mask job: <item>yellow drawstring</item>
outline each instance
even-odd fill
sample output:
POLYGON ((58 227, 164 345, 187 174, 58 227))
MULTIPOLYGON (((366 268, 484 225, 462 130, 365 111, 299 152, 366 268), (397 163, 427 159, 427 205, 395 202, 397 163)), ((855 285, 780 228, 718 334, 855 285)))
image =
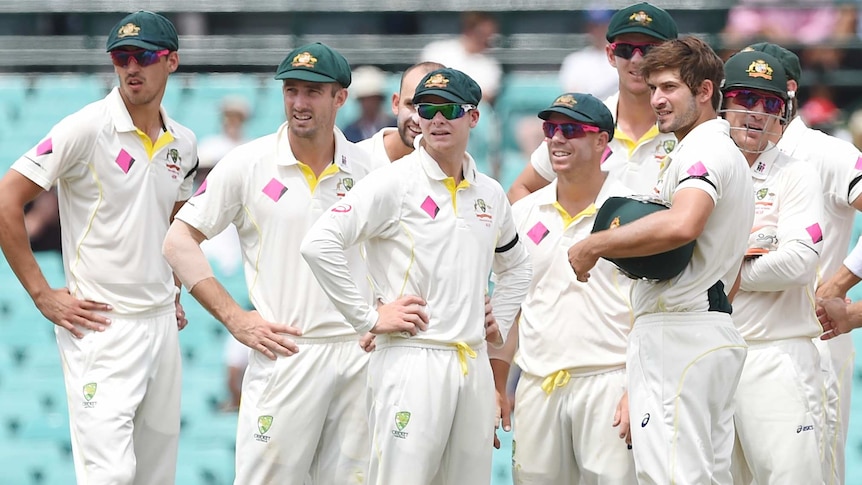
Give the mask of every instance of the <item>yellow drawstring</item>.
POLYGON ((458 357, 462 373, 465 377, 468 373, 467 361, 467 357, 474 359, 478 356, 476 353, 469 345, 464 342, 458 342, 453 345, 456 347, 458 353, 458 357))
POLYGON ((542 390, 548 395, 556 388, 560 388, 566 386, 570 379, 570 375, 567 370, 564 369, 550 375, 545 378, 541 386, 542 390))

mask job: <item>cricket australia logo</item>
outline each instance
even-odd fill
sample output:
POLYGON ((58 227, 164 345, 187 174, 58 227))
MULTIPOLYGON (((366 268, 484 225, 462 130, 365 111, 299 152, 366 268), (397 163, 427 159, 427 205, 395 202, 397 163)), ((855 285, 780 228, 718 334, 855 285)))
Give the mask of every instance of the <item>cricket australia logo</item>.
POLYGON ((411 415, 411 413, 406 411, 402 411, 400 412, 396 412, 395 417, 395 426, 398 430, 394 429, 391 432, 394 437, 404 439, 409 435, 403 431, 409 423, 411 415))
POLYGON ((351 178, 343 178, 337 183, 336 190, 336 195, 339 197, 344 197, 348 191, 352 189, 354 185, 354 180, 351 178))
POLYGON ((170 149, 166 155, 166 167, 171 175, 172 179, 177 179, 181 172, 181 166, 182 160, 177 149, 170 149))
POLYGON ((474 207, 475 213, 477 218, 489 225, 493 219, 493 216, 488 212, 493 208, 486 203, 482 198, 477 198, 474 202, 474 207))
POLYGON ((92 400, 95 396, 97 389, 97 383, 93 382, 83 385, 83 396, 85 400, 82 404, 84 408, 95 408, 97 402, 92 400))
POLYGON ((257 423, 259 434, 254 434, 254 438, 258 441, 265 443, 268 443, 272 437, 265 435, 271 427, 273 420, 273 416, 269 415, 264 415, 259 417, 257 423))

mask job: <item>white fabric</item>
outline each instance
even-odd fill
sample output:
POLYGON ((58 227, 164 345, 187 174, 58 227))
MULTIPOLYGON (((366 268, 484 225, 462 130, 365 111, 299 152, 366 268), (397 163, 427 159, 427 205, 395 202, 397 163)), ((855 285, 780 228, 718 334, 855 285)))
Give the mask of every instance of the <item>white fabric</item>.
POLYGON ((730 137, 728 123, 720 118, 699 124, 676 146, 662 172, 655 191, 663 200, 672 202, 675 192, 687 188, 695 188, 708 194, 716 204, 701 234, 697 239, 691 261, 681 274, 668 281, 654 282, 639 280, 634 283, 631 298, 636 317, 647 313, 664 312, 705 312, 709 308, 707 290, 721 280, 727 292, 735 281, 747 244, 754 217, 754 193, 748 164, 730 137))
POLYGON ((233 149, 247 141, 243 140, 237 141, 229 137, 223 133, 220 133, 203 139, 200 142, 198 149, 200 160, 200 168, 212 168, 225 156, 233 149))
POLYGON ((243 380, 242 397, 238 418, 235 485, 302 484, 309 474, 314 485, 361 483, 369 460, 370 446, 366 413, 361 403, 366 387, 368 355, 359 346, 353 336, 331 339, 299 339, 300 353, 289 357, 280 356, 273 362, 258 352, 251 352, 249 366, 243 380))
MULTIPOLYGON (((335 162, 321 176, 313 193, 309 181, 292 153, 287 136, 287 124, 283 124, 276 133, 262 137, 235 150, 220 162, 209 174, 205 185, 179 212, 176 217, 194 227, 209 238, 221 232, 230 224, 236 226, 240 237, 250 301, 265 320, 299 327, 305 337, 318 338, 351 335, 355 333, 323 292, 299 254, 300 242, 308 229, 328 208, 339 201, 368 171, 368 154, 344 138, 340 131, 335 131, 335 162)), ((357 249, 347 251, 347 262, 360 282, 365 278, 365 266, 357 249)), ((371 301, 367 285, 360 285, 364 291, 361 297, 366 304, 371 301)))
POLYGON ((161 255, 161 248, 175 203, 190 198, 193 180, 192 171, 197 161, 195 136, 191 131, 169 118, 162 109, 161 116, 168 133, 175 140, 157 149, 150 158, 116 87, 106 98, 91 104, 62 120, 52 128, 48 136, 15 162, 11 167, 47 191, 56 182, 58 186, 59 210, 62 227, 62 248, 67 286, 75 298, 109 303, 113 308, 112 315, 147 316, 172 307, 176 292, 170 267, 161 255))
POLYGON ((392 162, 387 154, 384 143, 384 134, 391 132, 397 133, 397 128, 388 127, 384 127, 371 137, 357 143, 358 146, 364 149, 371 155, 370 162, 370 168, 373 170, 387 165, 392 162))
POLYGON ((820 355, 809 338, 799 338, 750 345, 734 400, 734 423, 745 461, 757 485, 812 484, 824 484, 821 466, 820 438, 823 428, 822 378, 819 366, 820 355))
POLYGON ((862 236, 857 241, 855 246, 843 261, 843 265, 852 273, 857 277, 862 278, 862 236))
POLYGON ((564 91, 569 92, 589 93, 598 98, 603 99, 614 94, 618 90, 619 80, 619 75, 616 69, 609 63, 605 49, 592 46, 587 46, 581 50, 567 55, 562 62, 559 73, 559 81, 564 91))
POLYGON ((495 97, 499 92, 502 73, 502 69, 499 62, 490 55, 483 53, 468 53, 464 47, 460 39, 456 38, 429 43, 420 54, 419 61, 429 61, 441 63, 448 67, 462 71, 474 79, 481 89, 484 98, 495 97))
POLYGON ((181 361, 175 312, 171 309, 166 313, 145 318, 129 319, 110 314, 113 323, 102 332, 83 330, 84 338, 78 339, 64 329, 55 326, 57 342, 62 359, 70 421, 71 440, 77 484, 158 485, 174 483, 180 427, 181 361))
MULTIPOLYGON (((662 160, 675 148, 677 141, 674 133, 662 133, 656 132, 639 140, 630 141, 620 130, 616 128, 614 137, 609 143, 610 155, 602 162, 602 169, 638 194, 651 194, 658 178, 662 160), (630 151, 630 142, 634 144, 630 151)), ((549 181, 555 179, 556 175, 553 170, 548 153, 547 141, 543 141, 535 151, 531 154, 530 163, 539 175, 549 181)), ((604 101, 616 121, 619 94, 617 93, 604 101)))
POLYGON ((485 344, 475 347, 476 358, 462 358, 466 365, 466 375, 461 371, 462 359, 456 349, 425 348, 395 344, 389 346, 380 341, 377 351, 372 353, 368 369, 368 416, 373 450, 366 483, 373 485, 414 484, 419 485, 490 484, 495 410, 493 378, 485 344))
POLYGON ((543 378, 522 372, 516 392, 515 423, 513 441, 513 476, 515 483, 541 485, 575 484, 588 485, 636 485, 634 459, 625 441, 619 438, 619 429, 611 426, 615 410, 625 390, 625 371, 620 370, 586 377, 572 377, 566 385, 547 394, 542 388, 543 378))
POLYGON ((746 354, 746 345, 733 326, 730 316, 723 312, 658 313, 639 317, 629 337, 627 370, 633 449, 639 485, 665 485, 671 483, 678 485, 729 485, 731 481, 731 460, 734 438, 732 397, 739 380, 746 354))
POLYGON ((745 341, 769 341, 799 337, 817 337, 823 332, 815 314, 814 297, 817 265, 823 245, 822 224, 823 218, 822 201, 818 174, 811 165, 791 158, 774 148, 761 154, 751 167, 755 198, 755 213, 752 233, 768 233, 777 235, 777 247, 772 251, 744 262, 742 266, 740 289, 733 302, 733 320, 745 341))
MULTIPOLYGON (((579 373, 601 372, 624 366, 628 332, 634 322, 629 299, 631 280, 620 273, 613 264, 601 258, 592 271, 589 284, 579 284, 568 262, 568 248, 590 235, 595 218, 595 212, 585 214, 565 228, 563 218, 555 205, 558 187, 555 180, 548 186, 516 202, 512 210, 518 232, 531 257, 533 276, 528 294, 521 308, 522 313, 519 322, 519 347, 516 362, 523 371, 539 376, 548 376, 562 369, 571 369, 579 373), (579 342, 574 348, 572 342, 579 342)), ((607 178, 596 199, 595 208, 599 208, 609 196, 629 195, 629 190, 618 182, 607 178)))
POLYGON ((301 248, 302 253, 324 290, 359 333, 364 334, 376 324, 379 315, 356 290, 357 276, 344 265, 344 249, 363 243, 374 294, 387 303, 406 295, 417 295, 427 302, 425 309, 430 321, 427 329, 410 340, 449 344, 462 342, 473 345, 484 340, 484 300, 492 268, 497 279, 492 299, 494 313, 503 335, 507 335, 528 287, 531 275, 528 258, 522 242, 511 243, 518 237, 511 215, 511 208, 501 187, 497 182, 477 171, 472 157, 467 156, 463 169, 464 179, 458 188, 424 149, 420 148, 412 154, 373 172, 326 215, 320 218, 307 234, 301 248))

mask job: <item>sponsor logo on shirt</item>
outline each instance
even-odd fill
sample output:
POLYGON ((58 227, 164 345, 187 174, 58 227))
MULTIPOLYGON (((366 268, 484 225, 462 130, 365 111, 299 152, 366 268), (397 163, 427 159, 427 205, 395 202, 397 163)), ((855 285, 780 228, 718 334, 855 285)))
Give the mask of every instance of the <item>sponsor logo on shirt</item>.
POLYGON ((810 431, 814 429, 813 425, 799 425, 796 430, 797 434, 802 433, 800 432, 810 431))
POLYGON ((336 195, 339 197, 344 197, 348 191, 352 189, 354 185, 354 180, 351 178, 341 178, 337 184, 336 189, 336 195))
POLYGON ((650 419, 650 413, 645 413, 645 414, 642 420, 641 425, 642 428, 646 426, 648 423, 650 419))
POLYGON ((489 226, 493 219, 492 215, 487 212, 491 210, 491 206, 486 203, 482 198, 478 198, 474 200, 474 210, 476 214, 476 217, 486 223, 486 226, 489 226))

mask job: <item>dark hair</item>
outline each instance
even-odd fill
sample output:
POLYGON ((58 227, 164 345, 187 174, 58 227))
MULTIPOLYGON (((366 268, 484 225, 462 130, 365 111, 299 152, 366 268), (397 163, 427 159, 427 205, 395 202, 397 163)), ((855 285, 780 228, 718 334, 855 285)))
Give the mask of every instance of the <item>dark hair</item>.
POLYGON ((437 62, 425 61, 413 65, 404 70, 401 76, 401 80, 399 86, 399 91, 403 89, 403 85, 405 77, 411 72, 418 69, 421 69, 425 72, 422 74, 426 74, 435 70, 446 68, 443 64, 437 62))
POLYGON ((705 81, 709 80, 713 83, 712 104, 713 108, 717 110, 720 106, 721 96, 720 88, 724 77, 724 63, 708 44, 698 38, 691 36, 676 39, 669 40, 651 49, 641 62, 640 71, 645 80, 652 74, 664 70, 678 70, 680 78, 689 88, 695 94, 705 81))
POLYGON ((462 13, 461 20, 462 32, 468 32, 474 29, 481 24, 487 22, 492 22, 496 24, 497 20, 493 15, 487 12, 477 11, 468 11, 462 13))

